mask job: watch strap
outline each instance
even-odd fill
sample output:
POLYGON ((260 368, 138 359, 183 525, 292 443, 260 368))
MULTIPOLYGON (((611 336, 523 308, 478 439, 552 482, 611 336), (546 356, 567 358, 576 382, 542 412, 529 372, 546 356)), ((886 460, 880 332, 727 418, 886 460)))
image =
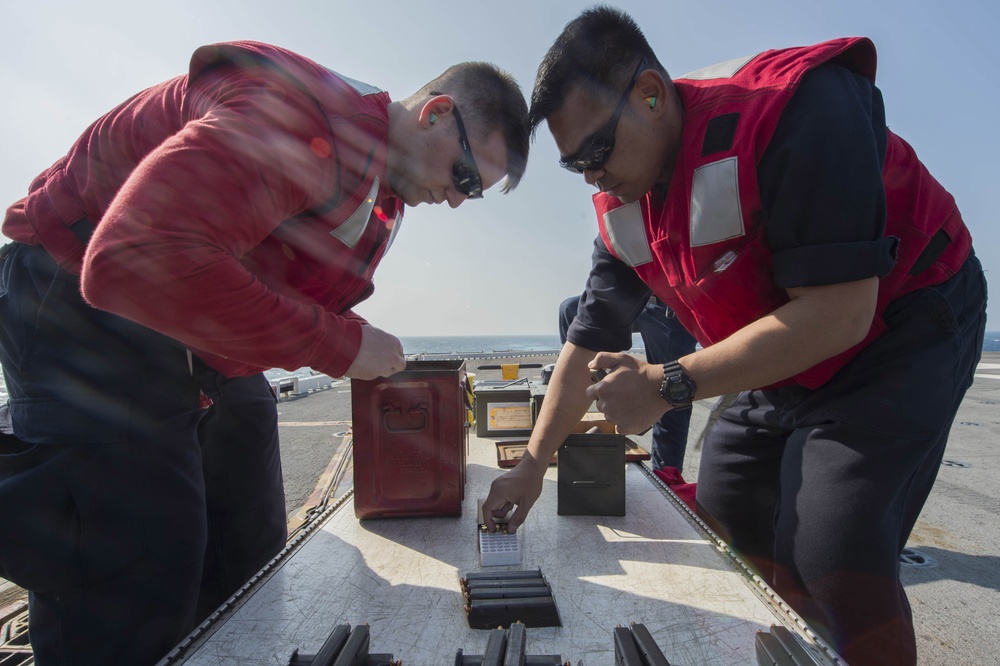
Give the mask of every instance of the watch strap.
POLYGON ((661 397, 676 409, 681 409, 689 407, 693 401, 697 386, 693 379, 687 375, 682 366, 677 361, 663 364, 663 379, 660 389, 661 397), (677 385, 683 385, 685 390, 681 391, 688 397, 681 400, 675 399, 677 385))

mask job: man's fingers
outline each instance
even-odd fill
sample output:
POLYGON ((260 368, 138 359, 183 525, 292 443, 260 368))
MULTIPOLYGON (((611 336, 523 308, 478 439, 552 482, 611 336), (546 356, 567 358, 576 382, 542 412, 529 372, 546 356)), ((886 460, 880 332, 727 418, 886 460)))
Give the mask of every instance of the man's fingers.
POLYGON ((616 434, 629 435, 639 434, 640 427, 632 424, 623 425, 619 424, 615 426, 615 430, 616 434))
POLYGON ((496 509, 491 512, 493 516, 498 519, 504 518, 513 508, 513 502, 508 501, 496 509))
POLYGON ((603 370, 605 375, 612 369, 618 365, 616 355, 606 352, 599 352, 587 366, 594 372, 600 373, 603 370))
POLYGON ((516 533, 517 528, 524 523, 532 505, 522 504, 517 506, 507 524, 509 533, 516 533))
POLYGON ((400 355, 392 361, 390 368, 390 375, 399 372, 401 372, 406 369, 407 362, 404 356, 400 355))
POLYGON ((491 502, 489 496, 482 504, 483 521, 490 533, 496 531, 496 524, 497 520, 504 518, 510 511, 513 505, 510 501, 505 501, 495 508, 491 509, 490 506, 500 500, 495 500, 491 502))

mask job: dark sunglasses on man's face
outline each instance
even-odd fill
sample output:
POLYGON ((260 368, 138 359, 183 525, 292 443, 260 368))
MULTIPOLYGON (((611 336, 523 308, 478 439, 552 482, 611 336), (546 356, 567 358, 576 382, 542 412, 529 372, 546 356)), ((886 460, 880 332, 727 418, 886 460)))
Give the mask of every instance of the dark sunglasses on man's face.
MULTIPOLYGON (((460 114, 457 105, 453 105, 453 111, 459 133, 459 143, 463 152, 463 157, 454 163, 452 169, 452 176, 455 187, 462 194, 470 199, 477 199, 483 197, 482 179, 474 158, 465 128, 460 114)), ((443 93, 431 91, 430 95, 439 95, 443 93)))
POLYGON ((615 145, 615 136, 619 120, 633 88, 636 84, 640 73, 644 70, 648 59, 644 56, 639 63, 612 116, 607 125, 592 136, 580 150, 570 156, 560 159, 560 165, 564 168, 581 174, 589 170, 598 170, 608 161, 615 145))

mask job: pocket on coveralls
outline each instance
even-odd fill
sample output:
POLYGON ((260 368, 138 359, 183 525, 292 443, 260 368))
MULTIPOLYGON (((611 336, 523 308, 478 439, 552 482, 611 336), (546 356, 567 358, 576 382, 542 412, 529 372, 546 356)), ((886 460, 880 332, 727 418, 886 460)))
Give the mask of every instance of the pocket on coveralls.
POLYGON ((41 592, 63 589, 81 584, 83 579, 78 549, 80 534, 77 508, 63 481, 57 446, 41 444, 26 444, 11 435, 4 434, 0 439, 0 513, 5 521, 0 534, 0 576, 26 589, 41 592))
POLYGON ((890 330, 866 348, 820 390, 837 395, 830 403, 830 411, 840 420, 881 433, 920 441, 937 437, 954 413, 956 388, 958 383, 958 325, 951 305, 937 288, 925 288, 906 295, 891 304, 883 317, 890 330))

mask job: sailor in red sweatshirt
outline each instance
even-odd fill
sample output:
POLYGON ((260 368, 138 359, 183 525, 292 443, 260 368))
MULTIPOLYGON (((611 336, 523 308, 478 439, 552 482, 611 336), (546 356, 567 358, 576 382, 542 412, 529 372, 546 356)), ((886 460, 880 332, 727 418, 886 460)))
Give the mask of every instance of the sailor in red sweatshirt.
POLYGON ((95 121, 63 157, 34 180, 26 197, 8 208, 2 232, 14 241, 3 248, 0 290, 0 353, 10 398, 4 409, 0 461, 0 575, 30 590, 30 636, 37 664, 152 663, 171 648, 283 547, 286 535, 275 403, 263 369, 309 367, 329 375, 367 379, 391 374, 405 367, 400 341, 354 314, 350 309, 373 292, 373 273, 400 228, 405 205, 446 202, 454 208, 501 181, 504 193, 517 186, 526 165, 529 137, 524 96, 510 75, 485 62, 456 65, 403 101, 281 48, 252 41, 204 46, 194 53, 187 73, 138 93, 95 121))

